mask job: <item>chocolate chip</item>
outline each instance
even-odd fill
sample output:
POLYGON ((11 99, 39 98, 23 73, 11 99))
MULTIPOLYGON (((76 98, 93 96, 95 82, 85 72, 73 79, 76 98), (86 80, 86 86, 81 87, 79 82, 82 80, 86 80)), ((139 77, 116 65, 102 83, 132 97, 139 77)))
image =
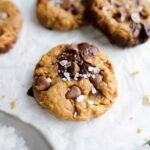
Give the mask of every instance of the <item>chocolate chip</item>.
POLYGON ((76 45, 72 44, 73 45, 68 45, 65 50, 65 52, 70 53, 77 53, 78 51, 78 47, 76 45))
POLYGON ((148 37, 150 37, 150 23, 145 23, 144 26, 145 31, 148 37))
POLYGON ((73 62, 72 61, 70 68, 69 66, 68 71, 73 77, 75 74, 80 72, 80 68, 77 63, 73 62))
POLYGON ((81 55, 85 62, 86 61, 87 62, 89 57, 95 56, 98 55, 98 50, 95 46, 91 45, 90 45, 87 43, 82 43, 78 45, 80 52, 81 55))
POLYGON ((68 93, 67 91, 66 98, 69 99, 74 99, 81 95, 81 91, 79 87, 75 86, 71 86, 73 87, 70 87, 68 93))
POLYGON ((90 77, 90 80, 96 88, 98 85, 102 80, 102 76, 98 74, 96 75, 94 76, 96 77, 90 77))
POLYGON ((34 87, 30 87, 27 92, 27 95, 33 97, 34 97, 33 88, 34 87))
POLYGON ((45 90, 49 88, 51 83, 51 79, 49 78, 43 77, 45 76, 42 76, 38 77, 35 81, 35 87, 34 85, 35 89, 40 91, 45 90))
POLYGON ((62 8, 66 10, 70 9, 71 5, 71 1, 69 0, 63 0, 63 3, 61 5, 62 8))

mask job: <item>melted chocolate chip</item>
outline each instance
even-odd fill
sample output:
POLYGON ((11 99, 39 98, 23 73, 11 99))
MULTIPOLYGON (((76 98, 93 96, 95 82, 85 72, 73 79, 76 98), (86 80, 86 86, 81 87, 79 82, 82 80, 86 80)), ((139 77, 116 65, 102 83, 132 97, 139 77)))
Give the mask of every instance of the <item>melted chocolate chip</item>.
POLYGON ((88 58, 89 60, 92 56, 96 56, 98 54, 98 50, 95 46, 91 45, 90 45, 87 43, 82 43, 77 46, 79 47, 81 56, 84 60, 84 61, 88 62, 88 58))
POLYGON ((90 77, 90 80, 96 88, 98 85, 102 80, 102 76, 98 74, 97 75, 96 74, 94 78, 92 77, 90 77))
POLYGON ((27 92, 27 95, 33 97, 34 97, 33 88, 34 87, 30 87, 27 92))
POLYGON ((43 76, 38 77, 35 81, 35 86, 34 87, 35 89, 40 91, 48 89, 50 87, 51 81, 49 80, 50 79, 43 76))
POLYGON ((73 79, 76 80, 83 78, 89 78, 92 73, 87 69, 91 66, 92 68, 93 66, 87 61, 90 60, 91 60, 91 58, 98 54, 98 49, 95 47, 86 43, 82 43, 78 45, 69 45, 64 49, 63 53, 59 55, 57 59, 58 61, 58 75, 65 81, 73 79), (66 64, 70 63, 69 64, 69 65, 66 64))
POLYGON ((76 75, 75 74, 80 72, 80 68, 77 63, 73 62, 72 62, 70 68, 69 66, 68 71, 71 75, 72 76, 76 75))
POLYGON ((69 99, 74 99, 81 95, 81 91, 79 87, 75 86, 71 86, 73 87, 70 87, 68 93, 67 91, 66 98, 69 99))

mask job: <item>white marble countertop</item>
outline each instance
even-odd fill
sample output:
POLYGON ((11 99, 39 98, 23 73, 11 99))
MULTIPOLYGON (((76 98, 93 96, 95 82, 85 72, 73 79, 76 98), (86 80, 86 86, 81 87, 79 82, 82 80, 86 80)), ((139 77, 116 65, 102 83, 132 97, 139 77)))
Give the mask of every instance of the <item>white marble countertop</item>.
POLYGON ((0 109, 6 111, 19 117, 23 120, 30 123, 40 129, 51 143, 52 143, 56 150, 92 150, 136 150, 136 147, 140 146, 145 143, 146 140, 150 138, 150 106, 143 104, 143 96, 146 94, 150 95, 150 41, 146 42, 146 43, 136 47, 127 49, 122 49, 111 45, 105 37, 97 30, 91 27, 92 26, 84 27, 79 30, 68 32, 50 31, 42 27, 37 21, 35 13, 35 0, 13 0, 19 7, 22 13, 24 24, 19 38, 13 49, 8 53, 0 56, 0 109), (117 101, 110 110, 105 113, 102 117, 85 122, 73 122, 61 121, 50 115, 44 110, 30 97, 26 94, 28 89, 31 85, 33 70, 40 57, 44 54, 51 48, 56 45, 62 43, 82 42, 86 41, 101 47, 112 60, 115 66, 116 75, 119 83, 119 96, 117 101), (10 108, 10 104, 14 99, 16 102, 16 107, 13 109, 10 108), (135 71, 139 71, 139 74, 134 76, 131 74, 135 71), (140 134, 136 133, 138 128, 142 129, 140 134))

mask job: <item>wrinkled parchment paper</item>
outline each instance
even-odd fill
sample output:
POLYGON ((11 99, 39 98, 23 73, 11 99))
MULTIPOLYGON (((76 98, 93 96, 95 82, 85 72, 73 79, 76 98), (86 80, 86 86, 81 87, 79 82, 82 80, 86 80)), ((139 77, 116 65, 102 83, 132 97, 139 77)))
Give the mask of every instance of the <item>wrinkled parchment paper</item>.
POLYGON ((36 0, 12 0, 20 7, 24 22, 23 27, 18 40, 13 49, 9 53, 1 55, 0 56, 0 109, 4 110, 19 117, 23 120, 30 123, 40 129, 51 143, 52 143, 56 150, 132 150, 136 150, 137 147, 145 143, 146 140, 150 138, 150 106, 143 104, 143 95, 150 95, 150 41, 142 45, 132 48, 126 49, 122 49, 112 45, 108 41, 99 31, 90 26, 84 27, 78 30, 67 32, 51 31, 44 28, 38 23, 35 13, 35 4, 36 0), (36 64, 42 55, 46 53, 51 48, 62 43, 82 42, 84 41, 89 42, 103 49, 106 54, 111 58, 114 64, 119 86, 119 96, 116 102, 110 110, 105 113, 102 117, 85 122, 75 122, 61 121, 50 115, 35 102, 33 98, 29 97, 26 93, 31 84, 33 71, 36 64), (14 100, 16 101, 16 107, 13 109, 10 108, 10 102, 14 100), (133 77, 132 73, 139 70, 139 74, 134 76, 133 77), (137 128, 141 128, 142 130, 140 134, 137 133, 137 128))

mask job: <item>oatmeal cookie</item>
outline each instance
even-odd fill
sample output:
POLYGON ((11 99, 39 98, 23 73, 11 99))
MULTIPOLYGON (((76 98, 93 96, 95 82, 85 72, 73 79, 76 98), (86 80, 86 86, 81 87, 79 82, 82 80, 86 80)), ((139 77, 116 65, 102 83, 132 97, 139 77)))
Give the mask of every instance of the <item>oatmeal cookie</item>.
POLYGON ((22 21, 21 17, 20 12, 15 4, 14 5, 11 1, 5 0, 0 0, 0 53, 3 53, 9 51, 11 47, 12 47, 16 40, 19 32, 21 28, 22 22, 22 21))
POLYGON ((104 32, 104 33, 113 44, 116 44, 120 46, 127 47, 134 46, 138 44, 143 43, 147 40, 149 39, 150 35, 150 1, 146 0, 95 0, 91 0, 88 6, 88 10, 87 15, 88 17, 94 25, 104 32))
POLYGON ((82 43, 78 44, 68 44, 60 45, 54 48, 44 55, 36 66, 34 73, 33 86, 34 97, 39 104, 44 108, 57 117, 64 120, 70 120, 81 121, 86 120, 97 117, 102 114, 111 107, 115 100, 117 96, 117 80, 116 82, 113 66, 109 58, 99 49, 94 46, 87 43, 82 43))
POLYGON ((36 13, 37 11, 37 16, 41 24, 48 28, 52 29, 56 29, 64 31, 65 30, 70 30, 78 28, 84 24, 85 24, 84 18, 84 14, 85 8, 83 4, 82 5, 82 0, 37 0, 37 6, 36 13))

